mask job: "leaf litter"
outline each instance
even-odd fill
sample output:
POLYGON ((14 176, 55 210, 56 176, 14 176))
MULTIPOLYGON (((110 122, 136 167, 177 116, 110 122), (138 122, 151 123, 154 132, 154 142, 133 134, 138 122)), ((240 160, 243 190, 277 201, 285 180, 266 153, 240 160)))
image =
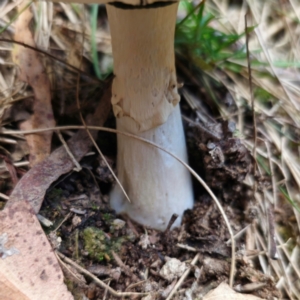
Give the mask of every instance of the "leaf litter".
MULTIPOLYGON (((50 86, 50 82, 40 56, 37 52, 31 49, 23 47, 19 44, 15 44, 12 54, 13 62, 18 66, 19 78, 22 81, 26 83, 32 88, 34 95, 32 109, 32 113, 29 119, 20 123, 20 128, 23 130, 28 130, 38 128, 47 128, 55 126, 55 122, 52 110, 50 86)), ((46 158, 50 153, 51 148, 52 132, 48 131, 43 133, 26 136, 27 141, 30 152, 30 163, 32 166, 46 158)), ((36 46, 31 32, 29 28, 33 15, 29 7, 24 10, 25 1, 18 5, 18 11, 19 15, 15 23, 15 28, 14 40, 21 42, 25 41, 29 45, 34 47, 36 46)))

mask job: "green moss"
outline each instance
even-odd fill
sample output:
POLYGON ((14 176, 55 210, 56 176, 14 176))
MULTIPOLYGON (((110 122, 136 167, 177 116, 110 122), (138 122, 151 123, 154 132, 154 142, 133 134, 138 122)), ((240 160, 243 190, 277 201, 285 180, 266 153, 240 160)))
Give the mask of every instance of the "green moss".
POLYGON ((105 220, 107 222, 111 221, 112 217, 113 216, 109 213, 104 213, 102 216, 103 220, 105 220))
POLYGON ((88 253, 91 258, 101 261, 105 258, 112 258, 111 251, 118 253, 125 238, 110 238, 106 237, 103 231, 94 227, 88 227, 84 229, 83 234, 84 244, 84 248, 88 253))
POLYGON ((63 194, 63 190, 59 188, 54 188, 50 190, 49 190, 46 195, 49 200, 57 201, 60 200, 60 199, 63 194))
POLYGON ((91 209, 94 211, 99 211, 100 208, 99 207, 96 203, 92 202, 91 205, 91 209))

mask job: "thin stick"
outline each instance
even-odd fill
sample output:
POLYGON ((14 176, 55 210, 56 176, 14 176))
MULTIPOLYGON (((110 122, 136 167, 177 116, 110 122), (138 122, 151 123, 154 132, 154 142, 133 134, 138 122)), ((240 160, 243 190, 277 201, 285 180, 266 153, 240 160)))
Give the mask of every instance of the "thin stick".
POLYGON ((180 248, 185 249, 192 252, 196 252, 199 251, 195 248, 184 244, 179 243, 175 245, 180 248))
POLYGON ((55 251, 56 255, 57 255, 65 262, 69 264, 75 268, 81 273, 89 277, 93 280, 95 281, 95 283, 102 287, 102 288, 107 290, 109 292, 114 296, 118 298, 124 297, 126 296, 130 297, 131 296, 146 296, 149 294, 147 293, 125 292, 117 292, 98 278, 88 271, 61 253, 57 251, 55 251))
POLYGON ((107 167, 113 176, 123 193, 128 202, 131 203, 130 199, 126 192, 121 183, 112 169, 102 152, 98 146, 95 140, 91 134, 83 117, 81 111, 79 100, 79 88, 80 78, 79 73, 77 77, 76 94, 76 101, 79 112, 80 118, 85 130, 92 142, 94 146, 100 155, 102 159, 105 163, 107 167))
POLYGON ((273 207, 270 205, 268 205, 267 210, 268 232, 269 230, 268 243, 268 252, 271 259, 277 260, 279 257, 277 250, 276 244, 275 227, 274 215, 273 211, 273 207))
POLYGON ((92 136, 90 132, 87 128, 89 127, 85 124, 85 128, 88 130, 86 131, 92 142, 94 146, 98 152, 105 163, 109 170, 113 176, 117 183, 120 187, 124 195, 130 204, 131 202, 131 201, 125 190, 122 185, 118 178, 107 161, 105 157, 92 136))
MULTIPOLYGON (((282 261, 280 257, 279 258, 279 259, 275 261, 273 260, 268 260, 270 266, 271 266, 275 273, 278 278, 281 278, 282 275, 280 273, 278 269, 278 266, 281 270, 285 281, 283 284, 283 287, 290 298, 290 299, 294 299, 291 294, 291 286, 289 278, 286 274, 285 269, 282 264, 282 261)), ((265 253, 263 254, 268 254, 267 247, 265 244, 264 240, 260 233, 256 229, 255 234, 257 242, 258 243, 259 243, 261 247, 264 251, 265 253)))
POLYGON ((126 266, 119 256, 113 251, 111 251, 112 254, 114 259, 118 265, 127 276, 131 278, 134 282, 136 282, 140 281, 138 277, 132 272, 128 266, 126 266))
POLYGON ((178 216, 177 214, 173 214, 170 219, 167 227, 165 231, 164 230, 164 235, 168 234, 172 226, 178 217, 178 216))
POLYGON ((59 253, 55 253, 56 255, 56 257, 59 262, 67 271, 68 269, 68 271, 74 278, 80 282, 85 284, 86 282, 75 273, 70 267, 71 264, 67 264, 62 260, 58 254, 59 253))
POLYGON ((274 211, 277 205, 277 193, 276 180, 273 165, 271 158, 271 153, 270 149, 269 144, 268 142, 265 142, 266 147, 268 155, 269 166, 271 174, 272 184, 273 200, 272 204, 269 200, 269 204, 267 208, 267 217, 269 229, 269 246, 268 244, 269 250, 269 254, 272 259, 278 259, 277 247, 276 246, 275 228, 274 211))
MULTIPOLYGON (((246 226, 234 235, 234 239, 236 239, 240 237, 251 225, 252 224, 249 224, 246 226)), ((229 240, 226 241, 225 244, 230 244, 231 242, 230 238, 229 240)))
POLYGON ((289 239, 287 242, 283 243, 282 239, 279 234, 276 234, 277 239, 278 239, 281 244, 277 247, 279 248, 283 251, 290 264, 289 268, 287 270, 288 273, 290 266, 291 266, 297 275, 299 280, 300 277, 300 271, 297 265, 297 263, 293 262, 293 261, 289 252, 289 250, 287 250, 288 246, 289 239))
MULTIPOLYGON (((102 152, 98 146, 90 132, 84 119, 82 114, 79 100, 79 96, 80 78, 80 73, 77 73, 77 77, 76 94, 76 102, 79 113, 80 118, 85 130, 93 144, 97 150, 102 159, 105 163, 111 173, 119 186, 125 197, 129 202, 130 203, 131 202, 126 192, 121 183, 112 169, 102 152)), ((80 58, 80 66, 81 64, 83 55, 81 55, 80 58)), ((84 43, 84 39, 82 42, 82 46, 84 43)), ((84 38, 84 33, 83 35, 83 40, 84 38)))
POLYGON ((194 266, 197 262, 200 256, 200 253, 198 253, 194 258, 191 263, 190 265, 191 265, 183 274, 176 284, 173 289, 169 295, 166 300, 170 300, 176 292, 179 289, 183 282, 189 274, 191 270, 191 266, 194 266))
POLYGON ((0 198, 6 201, 10 200, 9 199, 9 196, 6 195, 0 192, 0 198))
POLYGON ((61 131, 56 131, 57 134, 66 151, 74 164, 76 168, 75 167, 75 171, 79 172, 80 171, 82 170, 81 166, 75 158, 63 137, 61 133, 59 132, 61 131))
MULTIPOLYGON (((249 82, 249 86, 251 101, 252 108, 253 128, 253 152, 252 154, 254 159, 256 158, 257 138, 257 129, 255 112, 254 99, 252 84, 252 74, 250 57, 249 48, 248 43, 249 45, 249 36, 247 22, 247 12, 245 15, 245 30, 246 44, 247 62, 248 66, 249 82)), ((255 178, 256 174, 256 162, 254 162, 254 170, 253 168, 254 182, 253 180, 254 193, 256 190, 256 182, 255 178)))
POLYGON ((52 232, 57 232, 60 227, 61 227, 64 222, 66 222, 66 220, 70 217, 72 213, 70 211, 64 218, 52 232))

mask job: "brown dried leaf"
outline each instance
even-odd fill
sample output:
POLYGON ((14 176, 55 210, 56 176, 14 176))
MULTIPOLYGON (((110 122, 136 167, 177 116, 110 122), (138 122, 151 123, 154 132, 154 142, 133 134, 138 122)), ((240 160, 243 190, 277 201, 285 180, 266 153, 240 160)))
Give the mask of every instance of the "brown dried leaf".
MULTIPOLYGON (((44 67, 38 52, 20 45, 16 44, 13 53, 13 60, 19 67, 19 79, 27 83, 32 87, 34 94, 33 113, 30 118, 22 123, 21 126, 21 130, 29 130, 39 128, 47 128, 55 126, 55 123, 51 104, 50 83, 44 67)), ((37 134, 31 134, 26 136, 30 151, 30 162, 32 166, 41 161, 50 154, 51 144, 52 132, 48 131, 48 132, 37 134)), ((31 32, 29 28, 33 15, 29 6, 23 13, 23 4, 19 9, 20 14, 15 24, 15 40, 29 45, 34 47, 36 46, 31 32)))
MULTIPOLYGON (((29 170, 20 180, 10 196, 7 206, 9 206, 16 202, 23 201, 28 201, 36 213, 38 213, 42 204, 46 191, 50 185, 62 175, 70 171, 74 168, 74 163, 72 159, 68 154, 63 145, 61 147, 52 152, 50 156, 29 170)), ((92 144, 92 142, 85 130, 79 130, 68 142, 68 148, 76 160, 80 160, 88 151, 92 144)), ((88 124, 102 126, 106 120, 111 108, 110 98, 111 100, 111 90, 109 86, 104 93, 102 98, 93 116, 88 117, 88 124)), ((95 137, 98 132, 92 131, 91 134, 95 137)))
POLYGON ((0 276, 0 299, 15 299, 46 300, 73 299, 73 297, 67 289, 63 282, 64 276, 51 247, 30 205, 27 202, 24 201, 14 204, 0 212, 0 276))
POLYGON ((252 295, 238 293, 231 289, 228 284, 223 282, 216 289, 212 290, 204 296, 203 300, 220 300, 218 299, 227 300, 261 300, 263 299, 252 295))

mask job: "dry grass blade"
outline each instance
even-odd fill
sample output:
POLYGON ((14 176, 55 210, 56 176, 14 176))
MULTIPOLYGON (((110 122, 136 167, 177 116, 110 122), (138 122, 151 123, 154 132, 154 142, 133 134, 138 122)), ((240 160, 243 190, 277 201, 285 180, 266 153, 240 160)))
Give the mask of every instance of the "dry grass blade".
POLYGON ((61 133, 58 131, 56 132, 60 140, 69 156, 72 160, 75 166, 75 171, 79 172, 82 169, 79 163, 75 158, 69 148, 61 133))
POLYGON ((195 266, 200 256, 199 252, 194 258, 191 263, 191 267, 189 267, 184 273, 178 281, 167 298, 165 299, 167 300, 171 300, 174 295, 183 283, 183 282, 189 274, 192 266, 195 266))
POLYGON ((81 273, 87 276, 93 280, 101 287, 105 289, 111 294, 115 297, 119 298, 124 297, 143 296, 147 296, 148 294, 149 293, 145 293, 125 292, 118 292, 113 289, 95 276, 91 273, 85 269, 80 266, 76 263, 61 253, 57 251, 56 250, 56 255, 60 257, 63 261, 72 266, 76 269, 81 273))
MULTIPOLYGON (((245 14, 245 28, 246 42, 247 62, 248 67, 249 83, 249 88, 251 103, 252 114, 253 122, 253 150, 252 154, 255 159, 256 159, 257 136, 257 130, 255 110, 255 104, 253 91, 252 78, 251 63, 250 59, 249 46, 249 37, 247 21, 247 14, 245 14)), ((253 174, 254 178, 256 175, 256 163, 254 163, 253 174)), ((256 181, 254 181, 254 187, 253 185, 254 194, 256 191, 256 181)))
MULTIPOLYGON (((258 175, 268 179, 272 186, 272 193, 263 188, 263 195, 256 197, 261 204, 260 209, 261 218, 258 225, 263 231, 266 225, 264 219, 268 219, 268 211, 274 211, 274 225, 270 224, 270 228, 274 227, 274 233, 270 237, 273 241, 273 253, 278 242, 282 240, 282 230, 289 236, 299 237, 299 222, 295 222, 294 230, 290 230, 283 224, 287 218, 299 220, 299 200, 298 193, 300 185, 299 152, 300 110, 300 92, 299 88, 300 80, 299 64, 300 40, 299 32, 300 2, 295 0, 285 1, 243 1, 243 3, 233 5, 231 1, 226 0, 218 1, 208 1, 207 10, 213 12, 219 19, 213 24, 217 29, 231 33, 243 33, 244 14, 248 11, 249 19, 249 26, 253 26, 253 30, 249 35, 249 59, 251 66, 253 93, 255 102, 254 107, 257 125, 257 143, 252 141, 256 134, 251 134, 255 126, 247 121, 247 110, 245 103, 250 107, 253 102, 252 94, 249 90, 249 83, 247 79, 251 73, 246 68, 247 63, 245 59, 230 59, 229 61, 240 66, 240 72, 234 72, 230 70, 223 70, 231 80, 227 80, 219 70, 215 70, 209 74, 225 85, 235 101, 239 112, 238 121, 239 134, 243 137, 251 152, 256 150, 257 158, 258 175), (282 210, 288 209, 289 213, 283 214, 282 210)), ((274 266, 272 273, 279 284, 279 288, 287 298, 296 299, 300 292, 299 286, 292 284, 300 279, 298 272, 285 272, 286 266, 278 267, 278 265, 284 263, 286 252, 278 263, 259 257, 262 268, 266 273, 269 265, 274 266)), ((236 46, 239 50, 244 44, 245 38, 241 38, 236 46)), ((254 184, 255 178, 248 178, 248 183, 254 184)), ((290 250, 296 249, 296 239, 290 250)), ((258 193, 261 193, 262 186, 258 186, 258 193)), ((265 237, 261 237, 261 243, 265 237)), ((268 240, 264 240, 265 246, 268 240)), ((229 112, 225 116, 229 116, 229 112)))

